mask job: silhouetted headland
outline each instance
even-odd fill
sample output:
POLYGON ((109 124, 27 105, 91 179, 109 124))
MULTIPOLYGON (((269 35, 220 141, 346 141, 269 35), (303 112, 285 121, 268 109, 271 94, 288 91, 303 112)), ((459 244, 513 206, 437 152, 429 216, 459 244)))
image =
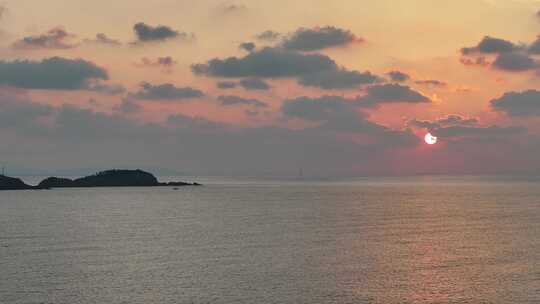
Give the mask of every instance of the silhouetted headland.
POLYGON ((27 185, 21 179, 0 175, 0 190, 35 190, 57 188, 80 188, 103 187, 150 187, 171 186, 175 187, 186 186, 200 186, 200 183, 176 182, 159 182, 157 178, 152 174, 141 170, 107 170, 96 174, 75 179, 52 177, 47 178, 42 181, 36 186, 27 185))
POLYGON ((35 187, 25 184, 21 179, 4 176, 5 175, 0 175, 0 190, 24 190, 37 189, 37 187, 35 187))

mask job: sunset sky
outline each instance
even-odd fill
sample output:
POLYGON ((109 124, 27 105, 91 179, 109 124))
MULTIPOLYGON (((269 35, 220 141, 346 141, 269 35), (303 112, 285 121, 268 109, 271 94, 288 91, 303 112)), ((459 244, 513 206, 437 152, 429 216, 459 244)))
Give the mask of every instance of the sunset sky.
POLYGON ((301 167, 307 176, 326 177, 375 175, 536 173, 540 166, 540 0, 462 0, 444 1, 422 0, 286 0, 263 1, 107 0, 7 0, 0 3, 0 162, 22 173, 89 168, 136 167, 160 169, 202 175, 296 176, 301 167), (439 138, 437 145, 428 146, 423 139, 428 131, 439 138))

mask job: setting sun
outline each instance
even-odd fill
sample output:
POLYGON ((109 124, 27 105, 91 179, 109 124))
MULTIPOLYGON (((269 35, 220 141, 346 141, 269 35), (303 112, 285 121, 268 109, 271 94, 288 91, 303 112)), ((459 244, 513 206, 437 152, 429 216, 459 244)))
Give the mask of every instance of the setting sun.
POLYGON ((428 133, 427 135, 426 133, 424 140, 425 138, 425 142, 429 145, 433 145, 437 143, 438 139, 438 138, 434 136, 430 133, 428 133))

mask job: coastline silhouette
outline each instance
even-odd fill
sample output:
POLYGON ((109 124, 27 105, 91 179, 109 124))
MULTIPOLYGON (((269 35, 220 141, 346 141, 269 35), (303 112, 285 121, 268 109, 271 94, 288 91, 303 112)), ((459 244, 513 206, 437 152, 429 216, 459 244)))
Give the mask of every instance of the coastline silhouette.
POLYGON ((201 184, 194 182, 193 183, 180 181, 174 182, 159 182, 157 178, 152 174, 139 169, 135 170, 122 170, 114 169, 104 171, 91 175, 75 179, 56 177, 49 177, 41 181, 38 185, 34 186, 24 183, 21 179, 17 178, 0 175, 0 190, 43 190, 57 188, 83 188, 106 187, 152 187, 169 186, 173 187, 190 186, 201 186, 201 184))

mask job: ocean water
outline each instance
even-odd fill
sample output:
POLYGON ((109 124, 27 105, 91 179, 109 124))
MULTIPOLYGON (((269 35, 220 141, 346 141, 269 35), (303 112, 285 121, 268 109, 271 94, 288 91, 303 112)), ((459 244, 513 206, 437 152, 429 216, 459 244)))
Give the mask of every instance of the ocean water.
POLYGON ((161 303, 236 303, 257 304, 284 303, 401 303, 540 303, 540 181, 503 179, 422 177, 397 179, 364 179, 336 182, 297 182, 224 180, 208 179, 205 187, 180 188, 177 192, 170 188, 133 188, 67 189, 46 191, 0 192, 0 303, 95 304, 118 303, 134 304, 161 303))

